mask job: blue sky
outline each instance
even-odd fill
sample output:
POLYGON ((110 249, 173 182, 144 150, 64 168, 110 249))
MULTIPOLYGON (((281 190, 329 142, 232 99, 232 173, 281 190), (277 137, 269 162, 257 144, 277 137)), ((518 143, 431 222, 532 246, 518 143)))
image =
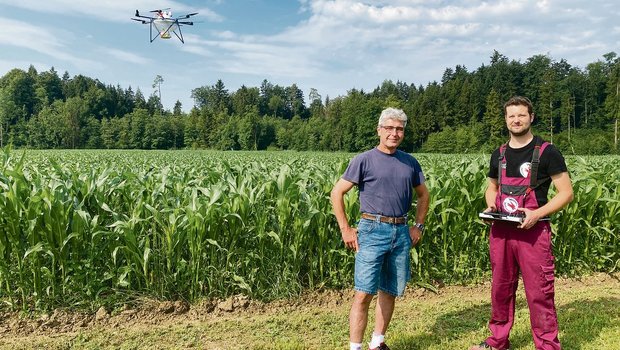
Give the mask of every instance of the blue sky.
POLYGON ((0 76, 14 68, 26 69, 32 64, 41 72, 53 66, 61 75, 67 70, 71 76, 82 74, 109 84, 140 89, 146 98, 153 93, 152 85, 156 75, 163 76, 162 97, 164 108, 171 109, 178 98, 187 112, 193 104, 191 89, 212 84, 220 78, 231 93, 242 85, 259 86, 264 78, 283 87, 296 83, 304 92, 306 99, 311 88, 316 88, 323 98, 345 95, 350 88, 372 90, 386 79, 424 85, 440 78, 446 68, 464 64, 470 71, 488 63, 493 50, 522 62, 535 54, 545 54, 555 60, 564 58, 574 66, 585 68, 588 63, 603 59, 602 55, 611 51, 620 52, 620 4, 615 0, 474 1, 470 0, 385 0, 365 1, 343 0, 208 0, 200 1, 96 0, 0 0, 2 31, 0 35, 0 76), (201 23, 183 27, 185 45, 174 39, 149 41, 148 26, 130 20, 137 8, 144 14, 149 10, 171 7, 174 16, 190 12, 200 12, 193 19, 201 23))

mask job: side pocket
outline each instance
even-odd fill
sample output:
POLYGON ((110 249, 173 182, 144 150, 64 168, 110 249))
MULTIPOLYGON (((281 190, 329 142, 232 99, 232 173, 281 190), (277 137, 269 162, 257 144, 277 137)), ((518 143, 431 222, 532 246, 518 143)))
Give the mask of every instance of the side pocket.
POLYGON ((550 266, 541 266, 541 272, 542 276, 541 277, 543 282, 542 287, 542 292, 545 294, 554 294, 554 279, 555 281, 554 272, 554 266, 553 264, 550 266))
POLYGON ((542 309, 537 318, 531 321, 533 329, 539 328, 543 332, 552 332, 557 331, 557 316, 554 305, 554 265, 552 262, 551 265, 541 266, 541 270, 542 286, 541 290, 544 296, 543 300, 541 302, 545 307, 544 312, 542 309))
POLYGON ((369 238, 369 234, 373 231, 377 223, 374 221, 365 219, 361 219, 358 223, 357 228, 358 240, 358 244, 361 246, 366 244, 369 238))
POLYGON ((372 231, 376 225, 376 222, 372 220, 365 219, 361 219, 358 223, 357 229, 358 231, 358 235, 372 231))
POLYGON ((544 226, 540 234, 539 239, 543 249, 547 255, 549 256, 547 257, 552 259, 552 240, 550 227, 546 226, 544 226))

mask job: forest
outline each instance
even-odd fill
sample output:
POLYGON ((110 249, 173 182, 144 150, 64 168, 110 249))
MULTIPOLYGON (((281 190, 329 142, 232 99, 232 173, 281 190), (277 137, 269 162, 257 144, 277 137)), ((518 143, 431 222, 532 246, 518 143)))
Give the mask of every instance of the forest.
POLYGON ((242 86, 235 91, 229 91, 222 80, 194 88, 191 93, 195 105, 186 113, 178 99, 171 111, 161 104, 161 86, 165 79, 159 75, 154 78, 153 90, 147 97, 141 90, 110 85, 83 75, 59 74, 54 68, 39 73, 33 65, 26 71, 15 68, 0 77, 0 147, 9 144, 16 148, 56 149, 171 149, 264 150, 334 151, 357 152, 376 146, 376 123, 381 110, 388 106, 402 108, 409 117, 405 139, 400 148, 409 152, 448 153, 487 153, 507 138, 501 105, 512 95, 524 95, 532 100, 536 117, 534 130, 568 154, 618 154, 618 120, 620 116, 620 59, 614 51, 582 68, 574 66, 564 59, 555 60, 547 55, 535 55, 521 62, 493 50, 488 63, 472 70, 460 65, 445 70, 440 80, 418 85, 384 80, 372 91, 351 89, 343 96, 323 96, 314 88, 306 94, 294 84, 284 87, 264 80, 259 87, 242 86))

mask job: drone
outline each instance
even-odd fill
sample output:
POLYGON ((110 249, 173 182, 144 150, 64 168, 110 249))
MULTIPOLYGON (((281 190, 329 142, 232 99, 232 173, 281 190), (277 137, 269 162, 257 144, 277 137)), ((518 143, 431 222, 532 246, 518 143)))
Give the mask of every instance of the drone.
POLYGON ((163 39, 170 39, 172 33, 183 43, 185 43, 181 29, 181 25, 192 25, 195 23, 191 21, 183 21, 199 13, 191 13, 173 18, 169 7, 165 9, 159 9, 150 11, 148 12, 156 14, 153 17, 140 15, 139 11, 136 10, 133 20, 150 25, 150 42, 152 42, 159 37, 163 39), (157 32, 153 35, 153 26, 157 32))

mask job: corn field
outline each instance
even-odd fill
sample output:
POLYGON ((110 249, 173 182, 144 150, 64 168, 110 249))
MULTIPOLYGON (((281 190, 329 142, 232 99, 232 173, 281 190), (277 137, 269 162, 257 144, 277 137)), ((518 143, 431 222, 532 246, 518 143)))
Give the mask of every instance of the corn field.
MULTIPOLYGON (((344 248, 329 200, 329 193, 353 154, 266 152, 163 151, 12 151, 5 148, 0 157, 0 298, 10 309, 43 310, 61 306, 94 309, 99 305, 130 301, 142 297, 195 300, 241 294, 264 300, 300 295, 301 291, 322 288, 346 288, 351 286, 355 255, 344 248)), ((417 155, 424 169, 432 198, 423 243, 411 251, 415 283, 430 286, 439 281, 458 283, 478 281, 489 277, 488 228, 476 217, 484 204, 488 155, 417 155)), ((593 271, 613 271, 620 266, 620 156, 567 158, 576 196, 572 204, 554 217, 554 248, 558 273, 572 275, 593 271)), ((344 198, 352 224, 359 216, 357 193, 354 189, 344 198)))

